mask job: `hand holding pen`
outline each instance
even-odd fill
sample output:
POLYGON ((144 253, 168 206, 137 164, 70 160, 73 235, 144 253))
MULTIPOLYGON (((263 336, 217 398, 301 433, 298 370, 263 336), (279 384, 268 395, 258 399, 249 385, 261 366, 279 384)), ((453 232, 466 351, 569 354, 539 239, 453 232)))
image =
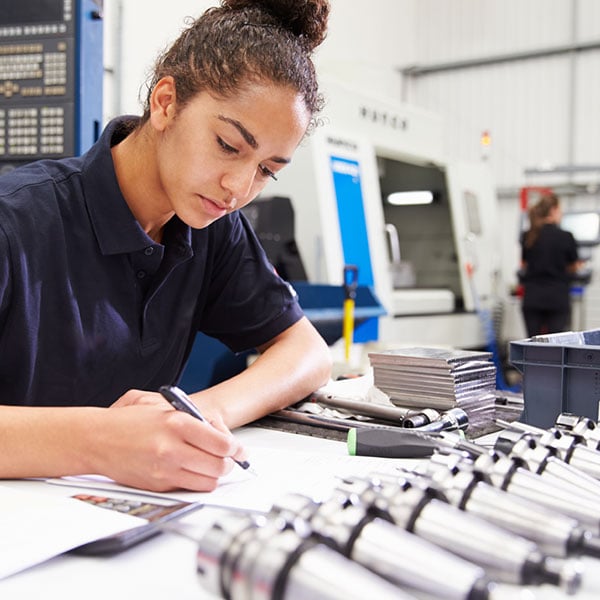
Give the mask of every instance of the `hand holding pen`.
MULTIPOLYGON (((176 386, 169 386, 165 385, 160 387, 159 390, 160 394, 177 410, 185 412, 203 422, 208 423, 200 411, 185 392, 176 386)), ((233 459, 240 467, 256 475, 256 472, 250 467, 250 463, 247 461, 241 461, 233 459)))

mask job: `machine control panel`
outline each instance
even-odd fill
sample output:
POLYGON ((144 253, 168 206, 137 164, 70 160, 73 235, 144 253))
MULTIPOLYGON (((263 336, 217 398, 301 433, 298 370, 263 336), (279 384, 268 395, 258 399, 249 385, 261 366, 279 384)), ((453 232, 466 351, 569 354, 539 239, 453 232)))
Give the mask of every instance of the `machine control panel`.
MULTIPOLYGON (((42 158, 59 158, 79 153, 78 135, 79 89, 84 82, 79 70, 83 68, 82 52, 87 51, 80 41, 81 11, 86 10, 81 0, 19 0, 5 3, 0 14, 0 170, 4 164, 28 162, 42 158)), ((95 93, 101 95, 101 72, 97 76, 100 86, 95 93)), ((92 51, 102 53, 101 46, 92 51)))

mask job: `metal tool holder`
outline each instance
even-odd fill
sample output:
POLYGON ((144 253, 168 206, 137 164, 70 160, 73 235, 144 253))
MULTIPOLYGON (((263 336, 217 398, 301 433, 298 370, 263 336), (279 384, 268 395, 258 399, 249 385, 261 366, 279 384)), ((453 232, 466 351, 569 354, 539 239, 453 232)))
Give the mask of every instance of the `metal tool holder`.
POLYGON ((588 446, 584 437, 571 431, 562 430, 556 427, 544 429, 521 423, 508 423, 500 421, 499 424, 506 428, 498 440, 498 444, 509 444, 508 451, 510 453, 510 446, 520 439, 528 436, 535 439, 536 443, 554 452, 556 456, 565 462, 581 470, 596 479, 600 478, 600 451, 588 446))
POLYGON ((272 514, 283 519, 292 526, 299 521, 308 524, 312 536, 333 546, 344 555, 405 589, 449 600, 486 600, 490 598, 491 584, 483 569, 428 541, 398 527, 389 520, 389 516, 360 501, 358 495, 340 488, 326 501, 318 503, 306 496, 295 494, 287 495, 274 505, 272 514), (431 569, 431 563, 436 564, 436 570, 431 569))
POLYGON ((437 454, 414 471, 405 474, 409 477, 424 477, 433 485, 439 487, 449 502, 462 510, 480 517, 537 543, 542 551, 548 555, 562 558, 577 555, 586 555, 600 557, 600 536, 586 529, 575 519, 558 511, 542 506, 537 503, 493 486, 488 475, 479 470, 474 469, 472 463, 468 463, 459 456, 437 454))
MULTIPOLYGON (((489 577, 494 581, 519 585, 535 585, 546 583, 559 586, 569 593, 573 593, 581 586, 581 574, 576 564, 552 558, 542 552, 538 545, 532 541, 512 533, 481 518, 467 513, 451 505, 438 488, 421 479, 410 480, 404 477, 393 478, 388 475, 381 475, 372 479, 374 505, 381 511, 389 515, 395 524, 485 569, 489 577)), ((352 492, 353 479, 347 479, 344 484, 347 491, 352 492)))
POLYGON ((600 479, 571 463, 577 454, 577 464, 586 464, 598 458, 596 422, 566 414, 557 417, 556 427, 543 430, 521 423, 508 423, 491 448, 464 439, 458 431, 403 431, 399 446, 418 442, 423 458, 409 470, 399 466, 398 475, 382 474, 342 478, 327 499, 318 501, 301 494, 289 494, 275 502, 269 514, 253 517, 233 513, 212 526, 199 541, 198 569, 209 590, 231 600, 287 600, 374 597, 464 600, 494 600, 497 585, 533 586, 548 585, 574 595, 581 588, 584 577, 580 557, 600 557, 600 479))
POLYGON ((316 600, 335 600, 341 597, 356 600, 372 597, 384 600, 416 600, 413 596, 316 539, 303 533, 300 525, 289 527, 279 519, 267 519, 232 513, 214 524, 198 541, 197 570, 204 587, 212 593, 231 600, 300 600, 309 598, 316 600))

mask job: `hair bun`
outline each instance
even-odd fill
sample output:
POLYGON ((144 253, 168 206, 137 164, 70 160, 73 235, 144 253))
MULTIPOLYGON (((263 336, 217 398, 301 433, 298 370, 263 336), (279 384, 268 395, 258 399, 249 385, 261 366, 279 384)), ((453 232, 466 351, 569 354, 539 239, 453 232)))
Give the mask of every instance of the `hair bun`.
POLYGON ((267 13, 282 26, 300 39, 307 50, 312 51, 324 41, 327 31, 327 23, 330 11, 329 0, 221 0, 222 6, 232 10, 259 9, 267 13))

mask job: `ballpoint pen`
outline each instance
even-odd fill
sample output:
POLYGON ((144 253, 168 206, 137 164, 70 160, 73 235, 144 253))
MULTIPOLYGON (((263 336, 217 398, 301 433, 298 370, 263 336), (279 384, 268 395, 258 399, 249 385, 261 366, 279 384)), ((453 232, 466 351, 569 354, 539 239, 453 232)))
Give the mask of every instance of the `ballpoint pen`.
MULTIPOLYGON (((177 410, 185 412, 203 422, 208 423, 208 422, 186 393, 178 387, 166 385, 160 387, 159 391, 162 396, 177 410)), ((255 474, 248 461, 241 461, 233 459, 235 463, 244 469, 255 474)))

